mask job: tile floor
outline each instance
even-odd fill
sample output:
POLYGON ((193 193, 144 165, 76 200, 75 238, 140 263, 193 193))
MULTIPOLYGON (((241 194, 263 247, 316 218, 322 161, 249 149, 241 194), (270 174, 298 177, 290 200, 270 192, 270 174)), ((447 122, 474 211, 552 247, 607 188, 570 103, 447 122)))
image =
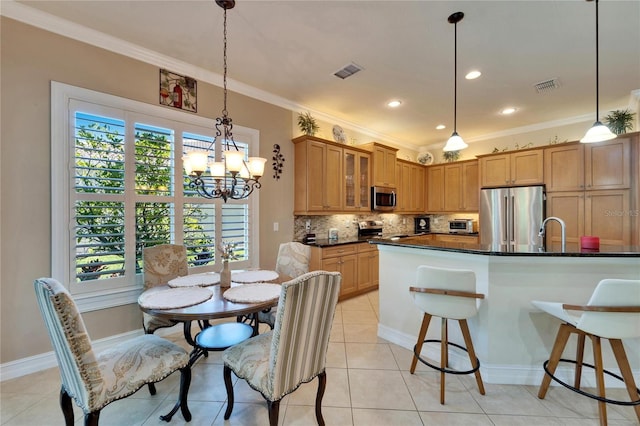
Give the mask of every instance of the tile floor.
MULTIPOLYGON (((439 405, 439 374, 420 364, 414 376, 409 373, 412 352, 377 337, 378 293, 374 292, 340 303, 336 313, 327 360, 327 387, 323 402, 323 413, 327 425, 448 425, 494 425, 498 426, 537 425, 598 425, 597 403, 560 387, 552 387, 545 400, 537 399, 537 386, 498 385, 485 383, 486 395, 479 395, 473 376, 447 376, 445 405, 439 405)), ((219 354, 200 359, 194 367, 188 403, 194 419, 187 424, 179 413, 171 420, 171 425, 268 425, 267 408, 261 395, 248 387, 243 380, 235 383, 236 403, 231 417, 226 423, 223 419, 226 397, 219 354)), ((47 370, 1 383, 0 418, 2 425, 63 425, 63 417, 58 404, 59 378, 57 368, 47 370)), ((145 387, 130 397, 107 406, 101 413, 100 424, 104 426, 163 425, 158 416, 170 410, 177 397, 179 375, 175 374, 156 385, 158 393, 152 398, 145 387)), ((314 404, 317 379, 284 398, 280 408, 280 425, 315 425, 314 404)), ((609 425, 638 425, 637 419, 630 407, 608 406, 609 425)), ((168 338, 184 344, 181 332, 176 329, 168 338)), ((625 398, 626 391, 615 389, 611 397, 625 398)), ((81 412, 75 407, 77 425, 83 424, 81 412)))

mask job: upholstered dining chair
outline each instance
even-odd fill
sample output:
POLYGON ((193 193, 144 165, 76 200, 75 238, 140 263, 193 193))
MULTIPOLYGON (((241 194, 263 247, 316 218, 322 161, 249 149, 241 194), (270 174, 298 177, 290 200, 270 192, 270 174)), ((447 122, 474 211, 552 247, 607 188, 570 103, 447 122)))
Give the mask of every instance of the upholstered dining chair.
POLYGON ((224 370, 223 374, 228 398, 224 419, 229 420, 233 409, 234 397, 231 374, 232 370, 237 377, 246 380, 250 387, 260 392, 267 401, 270 426, 278 425, 279 405, 282 398, 295 390, 302 384, 318 378, 315 412, 318 425, 324 425, 321 406, 326 384, 325 362, 331 328, 340 290, 341 276, 339 272, 313 271, 282 284, 274 329, 226 349, 223 353, 224 370))
POLYGON ((39 278, 34 284, 37 301, 48 331, 57 360, 61 376, 60 404, 67 426, 74 426, 74 414, 71 402, 72 398, 83 411, 85 418, 84 425, 97 425, 102 408, 114 401, 127 397, 145 385, 163 380, 178 369, 181 373, 179 403, 184 419, 190 422, 191 416, 187 403, 187 396, 191 378, 188 353, 181 347, 167 340, 154 335, 145 334, 114 346, 99 353, 94 352, 91 341, 76 305, 71 296, 59 282, 50 278, 39 278))
MULTIPOLYGON (((144 290, 157 286, 166 285, 169 280, 182 276, 188 275, 188 268, 186 247, 182 245, 172 244, 161 244, 155 246, 147 247, 143 249, 144 290)), ((152 334, 159 328, 170 327, 178 323, 171 320, 157 318, 146 313, 143 313, 143 326, 145 333, 152 334)))
MULTIPOLYGON (((296 278, 308 272, 311 254, 311 247, 307 245, 297 242, 289 242, 280 244, 276 262, 275 271, 281 275, 285 275, 291 278, 296 278)), ((258 313, 258 322, 267 324, 272 330, 275 323, 275 309, 271 309, 266 311, 258 313)))
POLYGON ((638 422, 640 422, 640 392, 637 388, 622 340, 640 337, 640 280, 618 279, 604 279, 599 282, 586 305, 575 305, 558 302, 532 301, 534 306, 562 321, 557 334, 549 360, 544 362, 543 367, 546 373, 539 388, 538 397, 544 399, 552 379, 568 389, 598 401, 600 425, 607 425, 606 403, 633 406, 638 422), (606 397, 604 373, 624 382, 631 401, 612 400, 606 397), (602 354, 601 339, 608 339, 620 371, 621 377, 604 369, 602 354), (554 375, 559 362, 575 363, 574 386, 569 385, 554 375), (596 395, 581 389, 582 365, 592 368, 595 372, 596 386, 596 395), (561 358, 569 338, 573 334, 577 335, 576 360, 561 358), (584 347, 587 336, 592 343, 594 365, 583 363, 584 347))

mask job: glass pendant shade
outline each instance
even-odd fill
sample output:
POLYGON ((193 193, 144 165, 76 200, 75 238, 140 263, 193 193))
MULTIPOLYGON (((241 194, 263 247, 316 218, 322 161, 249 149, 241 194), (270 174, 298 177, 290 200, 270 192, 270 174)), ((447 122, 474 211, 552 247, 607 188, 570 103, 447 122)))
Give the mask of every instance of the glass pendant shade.
POLYGON ((225 165, 224 162, 211 162, 209 165, 211 176, 215 178, 221 179, 225 177, 226 173, 225 165))
POLYGON ((191 151, 183 157, 183 165, 188 175, 194 174, 199 176, 206 171, 208 158, 207 152, 199 151, 191 151))
POLYGON ((585 135, 580 141, 582 143, 593 143, 610 140, 616 138, 616 136, 607 126, 603 124, 599 121, 596 121, 591 128, 587 131, 585 135))
POLYGON ((443 149, 444 152, 453 151, 458 151, 466 148, 469 146, 464 141, 458 134, 458 133, 454 131, 443 149))
POLYGON ((244 154, 239 151, 225 151, 225 160, 227 168, 230 172, 240 172, 244 164, 244 154))
POLYGON ((256 177, 262 177, 264 173, 264 167, 267 160, 266 158, 258 157, 249 157, 249 167, 251 176, 256 177))

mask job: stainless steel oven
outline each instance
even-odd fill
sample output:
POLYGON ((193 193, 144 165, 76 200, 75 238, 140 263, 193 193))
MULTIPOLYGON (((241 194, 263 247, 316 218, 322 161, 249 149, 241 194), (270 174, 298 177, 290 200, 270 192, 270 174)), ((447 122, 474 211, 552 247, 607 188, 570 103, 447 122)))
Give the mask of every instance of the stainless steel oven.
POLYGON ((377 211, 391 211, 395 209, 397 200, 396 199, 396 192, 395 188, 390 187, 373 186, 371 189, 371 202, 372 204, 371 209, 377 211))

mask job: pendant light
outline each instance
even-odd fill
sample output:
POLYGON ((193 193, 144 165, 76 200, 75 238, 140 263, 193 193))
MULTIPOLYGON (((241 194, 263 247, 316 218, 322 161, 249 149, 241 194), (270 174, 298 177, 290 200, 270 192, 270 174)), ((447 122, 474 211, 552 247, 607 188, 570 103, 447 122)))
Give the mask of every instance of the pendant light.
MULTIPOLYGON (((613 139, 617 136, 609 130, 610 129, 599 121, 599 44, 598 40, 599 32, 599 25, 598 0, 595 0, 596 8, 596 120, 592 127, 587 131, 585 135, 580 141, 582 143, 594 143, 613 139)), ((589 1, 593 0, 586 0, 589 1)))
POLYGON ((458 151, 467 148, 468 146, 458 134, 457 131, 457 23, 461 21, 464 16, 464 12, 455 12, 448 17, 448 22, 454 24, 454 130, 442 151, 458 151))
POLYGON ((224 9, 223 33, 224 37, 223 64, 223 103, 222 116, 215 119, 216 135, 208 150, 204 151, 190 151, 183 158, 183 166, 190 179, 189 187, 197 191, 200 196, 211 199, 221 199, 225 202, 229 199, 241 199, 248 198, 253 191, 261 187, 259 180, 263 175, 266 158, 256 157, 250 157, 245 162, 245 155, 238 148, 232 134, 233 124, 227 110, 227 10, 235 7, 235 0, 216 0, 216 4, 224 9), (223 161, 213 161, 208 164, 209 154, 214 152, 216 140, 225 147, 223 153, 224 157, 223 161), (202 176, 208 167, 213 181, 210 188, 202 176))

